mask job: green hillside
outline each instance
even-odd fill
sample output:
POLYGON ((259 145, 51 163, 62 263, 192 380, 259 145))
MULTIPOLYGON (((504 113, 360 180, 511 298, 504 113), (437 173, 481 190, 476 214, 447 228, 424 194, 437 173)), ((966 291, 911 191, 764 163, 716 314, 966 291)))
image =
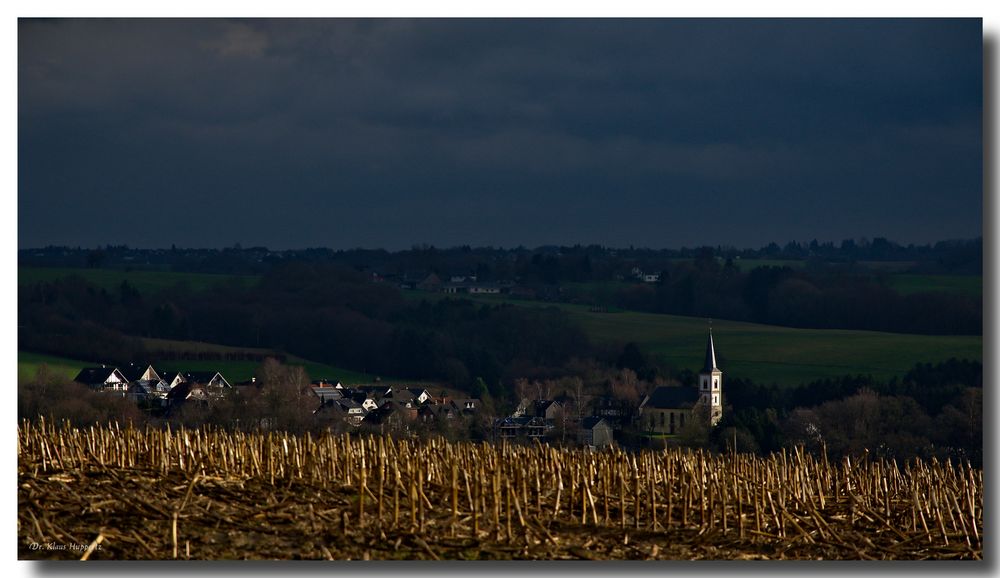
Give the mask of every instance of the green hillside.
MULTIPOLYGON (((715 319, 712 324, 720 366, 729 376, 749 378, 759 382, 789 385, 848 374, 870 374, 876 378, 885 379, 902 375, 917 363, 940 362, 952 357, 982 361, 982 336, 933 336, 850 330, 801 329, 715 319)), ((626 311, 618 312, 593 312, 586 306, 518 300, 503 297, 475 296, 475 301, 537 307, 557 307, 568 312, 594 341, 622 345, 630 340, 638 343, 645 351, 673 367, 697 370, 701 367, 709 324, 707 319, 626 311)), ((445 295, 408 291, 407 296, 412 299, 441 300, 445 295)))
POLYGON ((92 367, 101 364, 68 359, 46 355, 18 351, 18 383, 23 383, 34 378, 40 365, 47 365, 50 371, 67 379, 73 379, 83 367, 92 367))
MULTIPOLYGON (((712 326, 721 366, 729 375, 788 385, 846 374, 868 374, 884 379, 902 375, 917 363, 943 361, 951 357, 982 360, 982 339, 978 336, 933 336, 886 333, 868 331, 799 329, 721 320, 714 320, 712 326)), ((599 313, 578 310, 571 312, 592 338, 604 341, 636 341, 648 352, 673 366, 698 370, 703 360, 708 321, 698 318, 630 312, 599 313)))

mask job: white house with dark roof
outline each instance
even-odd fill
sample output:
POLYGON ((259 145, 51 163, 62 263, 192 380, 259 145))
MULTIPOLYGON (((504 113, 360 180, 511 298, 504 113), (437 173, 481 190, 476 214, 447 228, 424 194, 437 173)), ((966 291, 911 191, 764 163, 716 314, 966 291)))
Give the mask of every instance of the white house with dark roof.
POLYGON ((85 385, 97 391, 118 393, 123 396, 127 393, 129 381, 121 371, 114 367, 101 367, 83 368, 74 379, 75 382, 85 385))

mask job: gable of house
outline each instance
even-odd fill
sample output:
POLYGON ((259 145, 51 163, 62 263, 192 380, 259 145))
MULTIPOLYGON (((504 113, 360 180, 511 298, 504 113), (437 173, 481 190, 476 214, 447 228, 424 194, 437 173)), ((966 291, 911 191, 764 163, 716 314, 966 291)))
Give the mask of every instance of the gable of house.
POLYGON ((126 391, 128 384, 127 378, 116 368, 102 367, 98 368, 85 368, 80 371, 74 379, 74 381, 95 389, 103 389, 126 391))

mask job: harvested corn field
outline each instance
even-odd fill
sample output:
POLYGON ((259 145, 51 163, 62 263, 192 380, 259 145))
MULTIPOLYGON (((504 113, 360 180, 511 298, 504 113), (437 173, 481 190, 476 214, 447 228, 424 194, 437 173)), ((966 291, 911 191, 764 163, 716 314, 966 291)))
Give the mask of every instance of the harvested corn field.
POLYGON ((917 462, 901 466, 891 461, 865 459, 832 463, 801 451, 762 457, 740 454, 717 455, 672 449, 658 452, 583 451, 541 446, 503 446, 365 437, 235 433, 208 429, 173 431, 110 426, 81 429, 22 421, 18 429, 18 531, 20 559, 848 559, 982 559, 982 471, 963 464, 917 462))

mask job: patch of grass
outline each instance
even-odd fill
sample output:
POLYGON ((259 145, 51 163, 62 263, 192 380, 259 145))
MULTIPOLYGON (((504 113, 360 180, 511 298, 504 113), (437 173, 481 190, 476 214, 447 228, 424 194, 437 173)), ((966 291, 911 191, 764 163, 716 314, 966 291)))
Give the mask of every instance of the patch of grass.
POLYGON ((55 374, 71 380, 77 375, 81 368, 99 366, 100 364, 35 353, 24 352, 18 351, 18 383, 24 383, 35 378, 39 367, 44 364, 55 374))
POLYGON ((976 297, 981 297, 983 290, 983 280, 982 276, 898 274, 887 276, 887 281, 892 288, 901 294, 906 295, 924 292, 937 292, 976 297))
POLYGON ((109 290, 117 290, 123 281, 127 281, 141 293, 150 294, 180 285, 185 285, 193 290, 202 291, 220 283, 233 282, 249 285, 259 281, 259 277, 255 276, 149 271, 130 271, 110 269, 55 268, 18 267, 18 286, 42 282, 49 282, 73 276, 77 276, 94 285, 109 290))
MULTIPOLYGON (((757 382, 791 385, 850 374, 870 374, 877 379, 901 377, 917 363, 937 363, 952 357, 982 361, 982 336, 934 336, 851 330, 801 329, 715 319, 712 325, 720 366, 727 376, 749 378, 757 382)), ((467 298, 494 304, 508 303, 520 306, 545 307, 553 306, 567 311, 572 319, 578 322, 592 340, 620 345, 633 341, 659 360, 679 369, 700 370, 704 357, 709 321, 700 318, 627 311, 602 313, 591 312, 587 306, 518 300, 502 296, 476 296, 467 298)), ((443 294, 406 292, 410 299, 442 300, 443 294)))

